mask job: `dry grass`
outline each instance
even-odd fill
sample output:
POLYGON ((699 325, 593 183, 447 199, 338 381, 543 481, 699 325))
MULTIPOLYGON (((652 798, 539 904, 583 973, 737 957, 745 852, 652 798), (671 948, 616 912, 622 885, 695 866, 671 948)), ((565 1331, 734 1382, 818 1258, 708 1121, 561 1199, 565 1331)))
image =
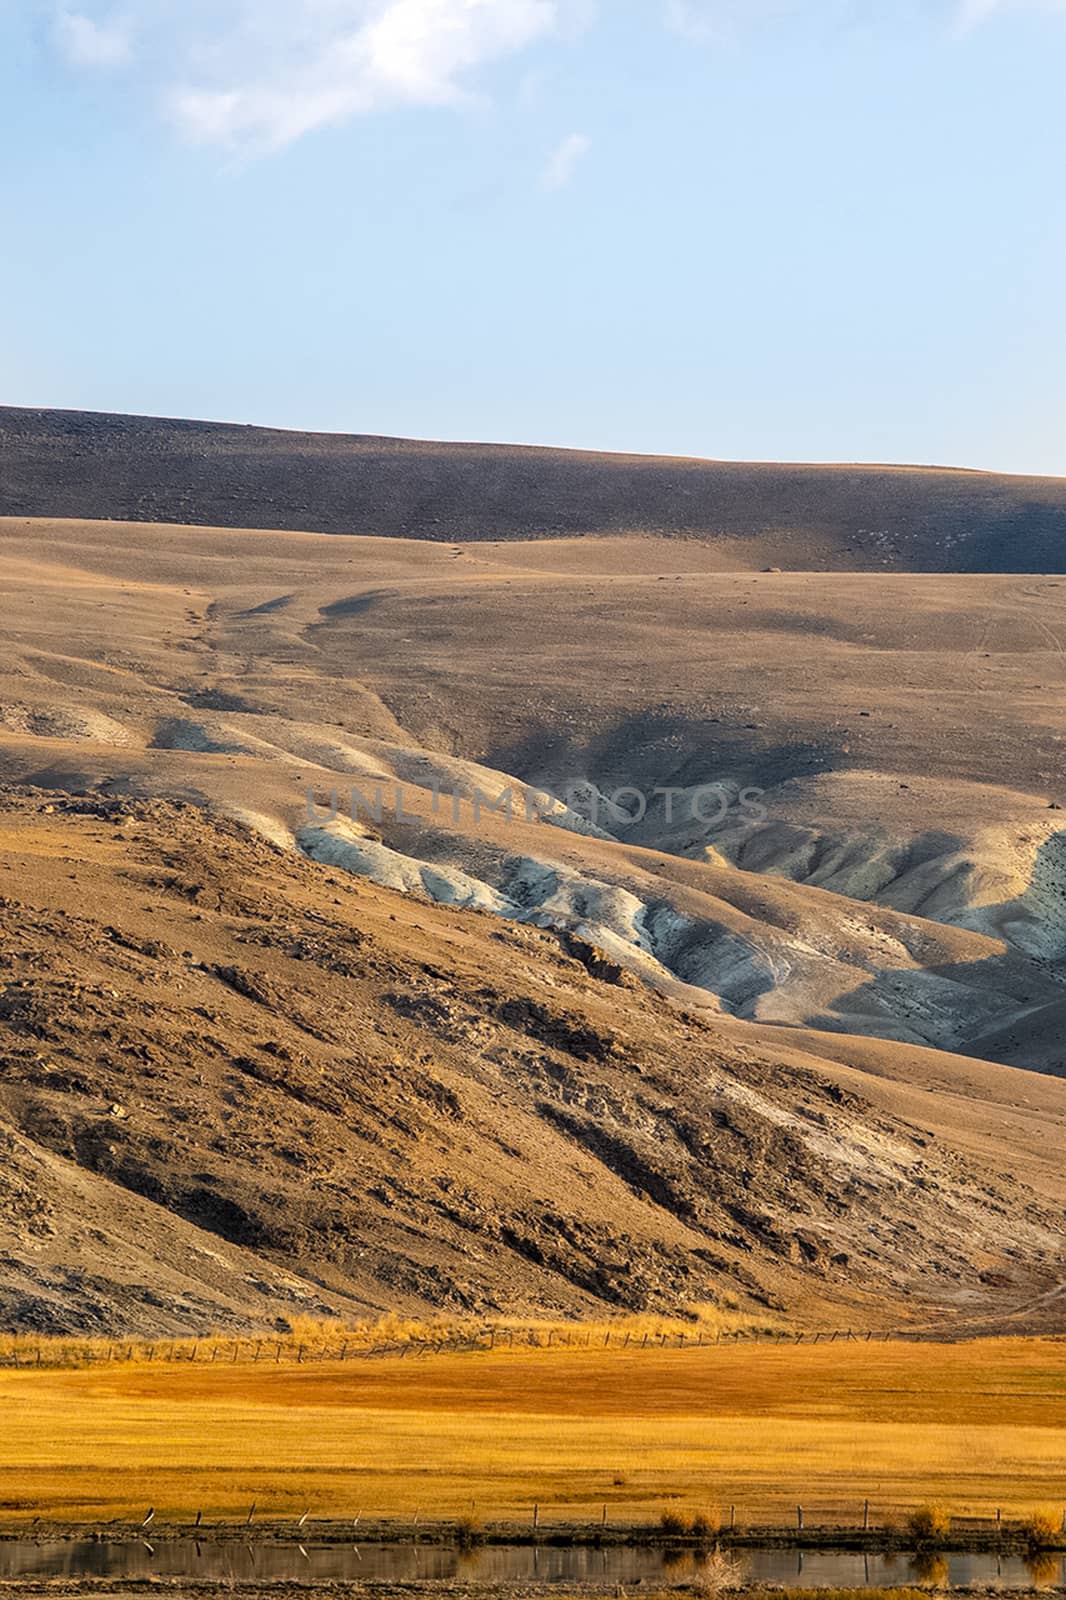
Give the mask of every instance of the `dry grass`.
POLYGON ((738 1523, 791 1522, 802 1501, 808 1522, 856 1522, 869 1496, 874 1523, 940 1504, 957 1516, 1031 1516, 1033 1506, 1057 1503, 1066 1469, 1066 1342, 1015 1340, 963 1345, 717 1346, 684 1350, 548 1349, 281 1367, 184 1363, 0 1372, 0 1516, 100 1520, 131 1517, 153 1503, 159 1520, 195 1515, 235 1520, 256 1500, 260 1516, 335 1516, 512 1519, 525 1522, 537 1501, 542 1521, 598 1520, 606 1504, 610 1522, 659 1520, 666 1505, 689 1525, 709 1508, 736 1506, 738 1523))
POLYGON ((1023 1520, 1022 1533, 1034 1550, 1044 1549, 1055 1543, 1066 1529, 1066 1512, 1058 1517, 1048 1508, 1029 1513, 1023 1520))
POLYGON ((463 1318, 413 1319, 394 1315, 358 1323, 298 1316, 290 1320, 287 1331, 236 1335, 219 1332, 198 1337, 154 1340, 58 1337, 0 1334, 0 1366, 78 1368, 104 1363, 145 1363, 179 1361, 217 1363, 323 1361, 406 1348, 413 1351, 473 1342, 505 1349, 585 1349, 593 1353, 612 1346, 653 1347, 664 1340, 697 1342, 721 1338, 785 1335, 782 1319, 723 1306, 701 1306, 672 1317, 650 1314, 593 1322, 504 1319, 491 1323, 463 1318))
POLYGON ((917 1508, 910 1514, 907 1524, 909 1533, 918 1546, 934 1545, 946 1538, 951 1533, 951 1513, 940 1505, 925 1505, 917 1508))

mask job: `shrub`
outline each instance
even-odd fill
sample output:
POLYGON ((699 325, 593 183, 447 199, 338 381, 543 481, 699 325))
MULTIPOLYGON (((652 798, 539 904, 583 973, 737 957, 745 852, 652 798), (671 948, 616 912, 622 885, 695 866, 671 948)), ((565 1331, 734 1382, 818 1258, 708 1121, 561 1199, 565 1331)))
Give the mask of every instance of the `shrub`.
POLYGON ((713 1510, 696 1513, 691 1522, 691 1532, 695 1538, 703 1542, 708 1542, 716 1538, 720 1527, 718 1515, 713 1510))
POLYGON ((456 1535, 457 1541, 461 1547, 468 1548, 484 1541, 485 1534, 484 1526, 480 1518, 475 1512, 471 1511, 460 1516, 456 1522, 456 1535))
POLYGON ((918 1545, 934 1544, 948 1536, 951 1528, 951 1516, 947 1510, 937 1505, 928 1505, 917 1508, 907 1519, 907 1530, 918 1545))
POLYGON ((691 1525, 688 1518, 681 1512, 671 1508, 663 1508, 660 1518, 659 1526, 662 1533, 670 1537, 680 1537, 688 1534, 691 1525))
POLYGON ((740 1567, 734 1559, 720 1551, 715 1551, 707 1556, 699 1565, 693 1586, 694 1591, 700 1600, 714 1600, 725 1591, 739 1586, 742 1581, 740 1567))
POLYGON ((1031 1548, 1035 1550, 1047 1549, 1059 1541, 1060 1531, 1052 1514, 1046 1511, 1035 1511, 1025 1518, 1022 1524, 1022 1533, 1031 1548))

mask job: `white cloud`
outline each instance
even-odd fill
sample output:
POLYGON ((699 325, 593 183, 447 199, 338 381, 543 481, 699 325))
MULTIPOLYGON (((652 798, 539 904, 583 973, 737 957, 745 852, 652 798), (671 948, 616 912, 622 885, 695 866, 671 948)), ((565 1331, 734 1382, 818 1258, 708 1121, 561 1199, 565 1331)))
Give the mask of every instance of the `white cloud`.
MULTIPOLYGON (((473 98, 479 71, 522 50, 573 21, 587 0, 120 0, 138 30, 138 67, 148 88, 159 97, 168 115, 187 139, 251 151, 276 149, 313 130, 368 113, 396 108, 452 106, 473 98)), ((130 29, 101 10, 108 0, 81 0, 81 9, 53 11, 55 45, 70 62, 86 67, 117 66, 131 59, 130 29)))
POLYGON ((591 149, 591 140, 583 134, 573 133, 562 140, 550 157, 541 176, 541 187, 547 190, 559 190, 570 182, 579 163, 591 149))
POLYGON ((128 28, 115 21, 97 21, 85 14, 63 10, 56 16, 54 27, 57 46, 65 58, 72 64, 80 67, 105 68, 123 65, 130 59, 132 52, 131 40, 128 28))
MULTIPOLYGON (((56 47, 69 62, 87 69, 117 68, 132 62, 134 37, 139 81, 163 106, 170 120, 189 141, 254 153, 278 149, 315 130, 375 112, 411 107, 448 107, 471 101, 491 65, 518 55, 543 38, 576 38, 612 0, 72 0, 78 9, 68 9, 63 0, 31 0, 51 17, 56 47)), ((824 24, 898 13, 901 0, 641 0, 647 17, 690 37, 708 40, 788 19, 824 24)), ((908 7, 964 32, 992 16, 1012 10, 1066 11, 1066 0, 907 0, 908 7)), ((549 188, 565 185, 588 148, 583 136, 574 133, 553 155, 541 180, 549 188)))
POLYGON ((265 149, 279 148, 310 131, 366 113, 405 106, 436 107, 453 105, 469 97, 468 79, 478 68, 520 51, 556 27, 558 0, 286 0, 264 0, 252 27, 241 17, 221 47, 223 67, 210 82, 187 81, 168 95, 171 113, 191 140, 265 149), (231 60, 237 70, 225 71, 231 60))

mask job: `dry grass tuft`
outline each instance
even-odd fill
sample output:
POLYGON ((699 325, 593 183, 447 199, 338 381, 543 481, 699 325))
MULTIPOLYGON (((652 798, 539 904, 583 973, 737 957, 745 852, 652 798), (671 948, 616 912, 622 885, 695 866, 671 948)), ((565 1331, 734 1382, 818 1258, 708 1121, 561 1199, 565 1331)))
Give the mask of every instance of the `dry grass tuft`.
POLYGON ((691 1521, 691 1535, 702 1543, 708 1543, 716 1538, 720 1530, 720 1518, 716 1508, 696 1512, 691 1521))
POLYGON ((1021 1530, 1031 1549, 1038 1551, 1047 1549, 1061 1542, 1063 1535, 1062 1521, 1056 1518, 1051 1511, 1042 1509, 1032 1512, 1024 1519, 1021 1530))
POLYGON ((455 1529, 457 1542, 461 1548, 471 1548, 483 1542, 485 1537, 485 1530, 483 1521, 476 1511, 472 1510, 456 1518, 455 1529))
POLYGON ((933 1546, 949 1535, 951 1530, 951 1513, 942 1506, 930 1504, 922 1506, 914 1510, 907 1519, 907 1530, 918 1546, 933 1546))
POLYGON ((725 1552, 716 1550, 707 1554, 700 1562, 693 1585, 694 1592, 702 1600, 713 1600, 724 1592, 740 1587, 743 1581, 741 1564, 725 1552))

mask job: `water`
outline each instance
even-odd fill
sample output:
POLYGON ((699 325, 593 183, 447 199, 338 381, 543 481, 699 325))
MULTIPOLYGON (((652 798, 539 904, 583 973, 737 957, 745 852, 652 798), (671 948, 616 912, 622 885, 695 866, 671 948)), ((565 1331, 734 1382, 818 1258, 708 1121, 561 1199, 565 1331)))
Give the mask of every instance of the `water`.
MULTIPOLYGON (((291 1583, 318 1579, 408 1583, 439 1580, 501 1586, 594 1584, 622 1588, 683 1582, 699 1575, 699 1555, 629 1547, 490 1546, 469 1551, 434 1545, 330 1545, 202 1540, 48 1541, 0 1540, 0 1579, 144 1579, 149 1577, 291 1583)), ((995 1587, 1007 1590, 1041 1585, 1066 1587, 1066 1557, 1058 1555, 1026 1560, 1019 1556, 964 1554, 924 1557, 833 1551, 799 1551, 764 1548, 737 1552, 738 1577, 747 1581, 792 1585, 860 1588, 916 1584, 995 1587)))

